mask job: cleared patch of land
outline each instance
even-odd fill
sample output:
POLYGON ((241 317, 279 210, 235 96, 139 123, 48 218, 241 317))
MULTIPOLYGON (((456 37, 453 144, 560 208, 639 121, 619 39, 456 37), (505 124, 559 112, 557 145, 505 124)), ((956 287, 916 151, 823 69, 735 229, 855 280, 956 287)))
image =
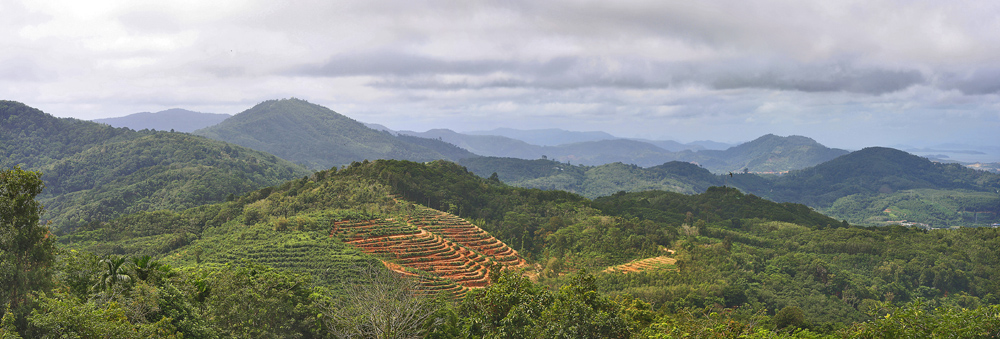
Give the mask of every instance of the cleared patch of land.
POLYGON ((495 265, 507 268, 520 267, 526 264, 517 252, 478 227, 456 216, 433 209, 421 207, 404 221, 392 219, 346 220, 335 222, 331 235, 343 237, 346 242, 366 252, 381 256, 386 267, 401 274, 417 278, 425 292, 432 294, 443 292, 461 296, 471 288, 486 287, 489 283, 489 269, 495 265))
POLYGON ((609 267, 602 272, 608 273, 615 272, 630 273, 654 270, 659 270, 676 269, 676 259, 666 256, 655 257, 635 260, 628 263, 609 267))

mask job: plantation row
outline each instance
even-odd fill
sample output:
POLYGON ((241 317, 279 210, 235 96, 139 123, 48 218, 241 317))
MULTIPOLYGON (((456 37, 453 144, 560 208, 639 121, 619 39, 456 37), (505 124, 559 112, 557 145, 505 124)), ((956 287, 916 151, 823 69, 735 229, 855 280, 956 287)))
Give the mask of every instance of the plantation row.
POLYGON ((485 231, 463 219, 450 214, 427 208, 412 214, 409 222, 417 227, 440 235, 447 239, 489 256, 506 267, 517 267, 525 265, 525 261, 519 256, 517 252, 485 231))
POLYGON ((609 267, 603 271, 609 273, 614 272, 629 273, 668 269, 676 270, 676 259, 664 256, 655 257, 636 260, 628 263, 609 267))
POLYGON ((462 297, 469 288, 486 287, 490 282, 489 270, 491 266, 512 267, 524 266, 525 262, 516 252, 478 227, 452 215, 428 208, 419 207, 409 216, 406 222, 394 219, 342 220, 334 222, 330 235, 338 237, 367 253, 379 255, 387 260, 386 266, 392 270, 405 275, 417 277, 421 287, 425 293, 434 294, 443 292, 462 297))

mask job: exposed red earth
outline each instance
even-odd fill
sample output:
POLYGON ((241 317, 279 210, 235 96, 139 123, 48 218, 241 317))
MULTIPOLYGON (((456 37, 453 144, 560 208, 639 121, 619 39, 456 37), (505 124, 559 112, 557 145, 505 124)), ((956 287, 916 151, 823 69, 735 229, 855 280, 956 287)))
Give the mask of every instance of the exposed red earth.
POLYGON ((490 283, 489 270, 492 265, 500 265, 505 269, 523 267, 526 263, 517 252, 478 227, 456 216, 430 208, 418 207, 418 211, 404 221, 391 219, 347 220, 335 222, 330 235, 343 237, 344 241, 372 254, 381 256, 386 267, 400 274, 417 278, 423 292, 430 294, 445 292, 457 296, 463 296, 469 289, 485 287, 490 283))

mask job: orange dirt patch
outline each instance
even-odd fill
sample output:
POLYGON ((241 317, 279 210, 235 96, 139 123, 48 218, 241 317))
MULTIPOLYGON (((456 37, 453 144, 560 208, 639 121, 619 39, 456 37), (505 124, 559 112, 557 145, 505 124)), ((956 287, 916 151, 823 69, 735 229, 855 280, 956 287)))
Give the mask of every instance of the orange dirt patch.
POLYGON ((368 253, 380 255, 387 268, 406 276, 416 277, 427 294, 447 293, 462 297, 469 289, 485 287, 489 284, 489 267, 499 265, 505 269, 521 267, 527 264, 517 252, 476 226, 456 216, 428 208, 422 208, 404 221, 391 219, 355 220, 335 221, 330 236, 340 236, 347 242, 368 253))
POLYGON ((655 257, 637 260, 625 264, 609 267, 603 271, 608 273, 613 272, 618 272, 627 273, 647 271, 661 269, 675 269, 672 265, 676 264, 677 260, 666 256, 658 256, 660 257, 655 257))

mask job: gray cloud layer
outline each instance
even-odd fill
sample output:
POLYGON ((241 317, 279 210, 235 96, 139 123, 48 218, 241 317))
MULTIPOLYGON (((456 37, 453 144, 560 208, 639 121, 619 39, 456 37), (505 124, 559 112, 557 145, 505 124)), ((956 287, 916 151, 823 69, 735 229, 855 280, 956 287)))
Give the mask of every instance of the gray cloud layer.
POLYGON ((977 143, 1000 144, 1000 123, 1000 4, 990 1, 930 1, 800 2, 748 0, 692 1, 368 1, 126 2, 98 1, 83 3, 42 0, 0 3, 0 97, 22 101, 58 115, 97 118, 180 106, 201 111, 235 113, 265 99, 300 96, 357 118, 406 129, 434 128, 483 129, 479 124, 607 130, 625 136, 669 137, 692 140, 723 134, 721 141, 742 141, 764 133, 805 134, 829 143, 848 130, 857 135, 847 147, 955 138, 977 143))

